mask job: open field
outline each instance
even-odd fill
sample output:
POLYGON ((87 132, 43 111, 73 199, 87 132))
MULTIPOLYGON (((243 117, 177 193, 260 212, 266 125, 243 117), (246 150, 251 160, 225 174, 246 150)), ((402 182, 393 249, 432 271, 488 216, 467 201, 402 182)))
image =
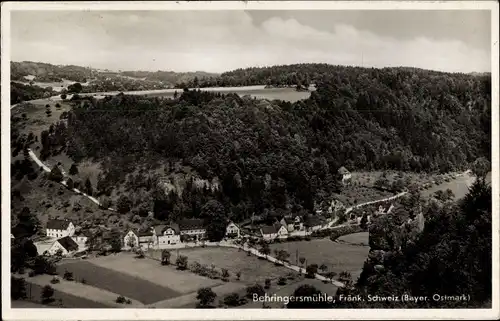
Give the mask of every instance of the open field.
POLYGON ((87 284, 83 284, 79 282, 65 280, 59 277, 61 283, 53 284, 50 283, 53 277, 49 275, 39 275, 28 280, 31 284, 35 284, 41 287, 49 284, 56 290, 64 294, 105 305, 105 306, 116 307, 139 308, 143 306, 141 302, 132 299, 130 304, 120 304, 115 302, 116 298, 121 295, 125 295, 125 297, 130 298, 130 296, 126 296, 124 293, 109 291, 89 283, 87 284))
MULTIPOLYGON (((422 195, 427 197, 433 194, 439 190, 444 190, 451 189, 455 196, 455 200, 463 198, 468 192, 469 187, 474 183, 475 177, 469 174, 464 175, 459 177, 448 182, 443 182, 442 184, 436 185, 422 192, 422 195)), ((487 175, 486 180, 487 182, 491 183, 491 172, 487 175)))
MULTIPOLYGON (((271 250, 280 249, 286 250, 290 255, 289 262, 295 265, 297 261, 296 257, 298 251, 298 258, 303 257, 306 259, 305 265, 316 264, 319 266, 323 263, 327 265, 328 271, 332 271, 339 273, 343 271, 347 271, 351 273, 355 281, 362 270, 363 264, 367 257, 369 250, 369 246, 359 246, 337 243, 327 238, 323 239, 314 239, 310 241, 291 242, 270 244, 271 250)), ((297 264, 300 266, 300 262, 297 264)))
POLYGON ((26 278, 27 286, 27 294, 29 299, 37 302, 23 301, 12 301, 13 308, 17 307, 14 305, 19 305, 19 308, 39 308, 39 305, 49 308, 63 307, 64 308, 111 308, 116 307, 116 303, 112 304, 105 304, 97 301, 93 298, 87 298, 67 293, 61 288, 57 288, 48 281, 46 281, 42 284, 38 284, 31 278, 26 278), (41 305, 41 296, 42 290, 45 285, 51 285, 54 289, 54 301, 47 305, 41 305))
POLYGON ((76 280, 80 280, 85 277, 86 284, 93 286, 131 298, 146 304, 148 304, 176 296, 180 293, 170 288, 162 286, 141 278, 102 267, 91 263, 87 261, 78 261, 76 262, 62 264, 58 266, 58 271, 61 276, 66 269, 71 272, 76 280))
POLYGON ((367 232, 362 232, 360 233, 355 233, 342 236, 337 239, 338 242, 343 243, 350 245, 360 245, 369 246, 369 233, 367 232))
MULTIPOLYGON (((258 282, 263 283, 266 278, 275 279, 287 274, 291 271, 281 266, 277 266, 270 262, 258 258, 254 256, 248 256, 246 252, 231 248, 219 247, 208 247, 204 248, 183 249, 179 250, 179 255, 184 255, 188 257, 188 263, 190 264, 196 261, 201 264, 211 266, 212 263, 218 269, 226 268, 231 275, 229 279, 234 280, 237 272, 241 272, 241 276, 240 281, 244 283, 251 284, 258 282)), ((171 261, 175 262, 177 255, 177 251, 172 251, 171 261)))
MULTIPOLYGON (((202 287, 212 287, 223 283, 219 280, 214 280, 204 277, 196 275, 188 271, 179 271, 173 266, 163 266, 157 261, 148 258, 142 259, 135 259, 133 254, 125 253, 121 254, 99 257, 90 261, 95 265, 104 268, 112 273, 117 273, 130 280, 135 278, 141 282, 147 282, 164 289, 170 295, 164 295, 164 299, 170 298, 182 294, 190 293, 197 290, 202 287)), ((150 303, 161 300, 158 299, 150 303)))

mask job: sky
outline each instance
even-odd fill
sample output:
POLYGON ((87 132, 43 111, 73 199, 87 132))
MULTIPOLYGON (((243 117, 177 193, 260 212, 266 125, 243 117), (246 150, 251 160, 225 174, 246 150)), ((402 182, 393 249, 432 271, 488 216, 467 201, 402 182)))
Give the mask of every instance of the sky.
POLYGON ((490 72, 491 66, 491 20, 489 11, 454 10, 416 11, 379 10, 375 11, 270 11, 257 10, 249 11, 12 11, 11 16, 11 60, 45 62, 55 64, 70 64, 115 70, 167 70, 179 72, 193 71, 222 72, 241 68, 299 63, 326 63, 338 65, 355 65, 369 67, 382 67, 405 66, 453 72, 490 72))

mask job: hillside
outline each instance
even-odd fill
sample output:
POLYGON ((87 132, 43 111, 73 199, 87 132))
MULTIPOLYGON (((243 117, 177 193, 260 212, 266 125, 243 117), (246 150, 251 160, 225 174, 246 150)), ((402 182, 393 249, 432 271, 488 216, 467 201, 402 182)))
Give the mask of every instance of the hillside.
POLYGON ((66 114, 67 123, 62 123, 43 135, 41 154, 44 158, 57 156, 62 152, 78 163, 90 160, 101 164, 96 180, 92 182, 96 197, 110 196, 113 202, 128 195, 131 208, 151 207, 151 200, 165 197, 171 218, 182 216, 201 216, 201 206, 212 198, 223 204, 226 214, 237 220, 246 218, 254 212, 261 213, 313 210, 316 203, 327 200, 340 189, 336 175, 337 168, 345 166, 351 170, 384 170, 389 169, 420 172, 446 172, 465 169, 478 157, 490 158, 490 78, 404 69, 370 69, 330 66, 336 73, 326 76, 309 99, 294 103, 260 100, 229 94, 187 91, 175 99, 148 98, 120 95, 97 101, 93 99, 74 103, 73 110, 66 114), (157 184, 160 177, 169 185, 183 186, 165 196, 165 185, 157 184), (196 179, 206 180, 208 189, 193 187, 196 179))

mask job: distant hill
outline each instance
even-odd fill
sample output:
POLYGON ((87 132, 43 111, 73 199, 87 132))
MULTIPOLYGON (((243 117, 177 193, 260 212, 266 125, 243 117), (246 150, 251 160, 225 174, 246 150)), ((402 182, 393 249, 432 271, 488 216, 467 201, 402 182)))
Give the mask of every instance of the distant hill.
POLYGON ((114 77, 133 78, 137 81, 146 81, 150 83, 160 83, 165 87, 172 87, 176 85, 191 82, 196 78, 203 79, 210 77, 217 77, 218 74, 204 72, 200 71, 192 72, 179 73, 171 71, 158 71, 154 72, 144 71, 113 71, 105 69, 97 69, 72 65, 56 65, 39 62, 24 61, 22 62, 11 62, 11 80, 24 81, 28 81, 27 77, 31 78, 30 80, 37 82, 60 82, 64 79, 84 83, 99 78, 107 77, 114 78, 114 77))

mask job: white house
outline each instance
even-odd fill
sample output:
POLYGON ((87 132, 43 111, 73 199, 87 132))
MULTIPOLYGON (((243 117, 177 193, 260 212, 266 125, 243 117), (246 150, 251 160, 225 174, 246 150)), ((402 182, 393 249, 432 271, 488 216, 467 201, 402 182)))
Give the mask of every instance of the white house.
POLYGON ((288 232, 287 228, 283 225, 279 223, 276 223, 270 226, 263 226, 261 229, 261 234, 264 240, 273 240, 277 238, 281 238, 280 239, 289 237, 288 236, 288 232))
POLYGON ((56 219, 52 219, 47 222, 47 224, 46 235, 50 237, 61 238, 67 236, 73 236, 75 231, 75 227, 71 221, 67 220, 56 219))
POLYGON ((225 236, 229 238, 239 238, 240 236, 240 228, 233 222, 229 222, 226 228, 226 232, 225 236))
POLYGON ((180 237, 180 232, 178 224, 172 223, 168 225, 159 225, 152 228, 153 236, 153 244, 158 246, 159 248, 166 247, 177 244, 181 242, 180 237))
POLYGON ((60 251, 62 255, 66 256, 74 253, 78 251, 79 247, 77 243, 69 236, 64 237, 56 240, 53 244, 48 250, 48 254, 54 255, 58 252, 60 251))
POLYGON ((350 172, 344 167, 343 166, 339 168, 338 172, 341 176, 342 178, 342 182, 343 184, 347 184, 351 180, 352 176, 350 172))

